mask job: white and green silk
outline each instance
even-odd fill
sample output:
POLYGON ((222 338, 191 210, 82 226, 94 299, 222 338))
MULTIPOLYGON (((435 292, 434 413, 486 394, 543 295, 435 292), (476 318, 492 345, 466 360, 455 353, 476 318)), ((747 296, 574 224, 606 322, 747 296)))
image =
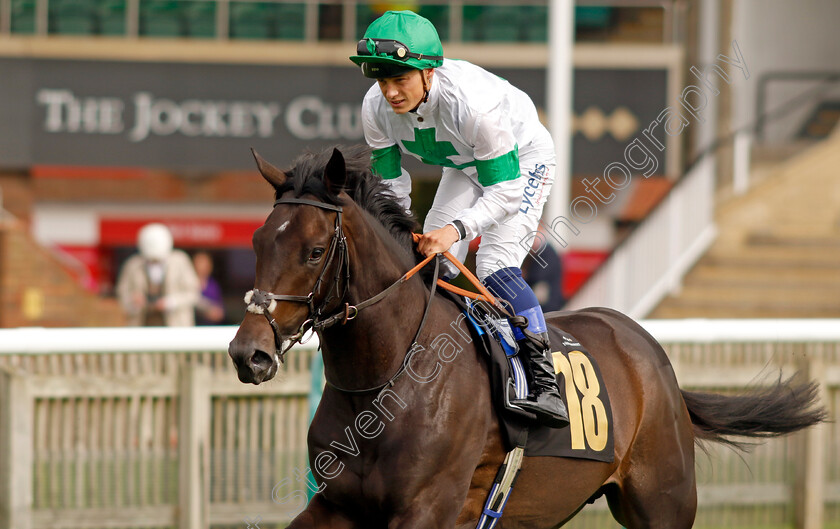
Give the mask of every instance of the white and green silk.
MULTIPOLYGON (((509 248, 510 257, 501 259, 506 266, 518 266, 527 252, 514 249, 520 242, 516 237, 535 229, 553 178, 555 161, 552 138, 539 120, 536 108, 528 96, 505 80, 466 61, 445 59, 443 65, 435 69, 427 102, 423 103, 413 112, 396 115, 376 84, 367 93, 362 104, 362 120, 366 140, 373 150, 372 159, 374 171, 386 181, 404 206, 410 209, 411 178, 402 165, 402 154, 411 155, 425 163, 444 167, 443 176, 435 198, 436 205, 448 206, 446 213, 438 206, 429 213, 424 231, 435 229, 457 219, 463 223, 466 233, 465 241, 499 230, 503 224, 517 224, 516 228, 499 234, 499 243, 509 248)), ((488 262, 481 272, 499 268, 488 262)))

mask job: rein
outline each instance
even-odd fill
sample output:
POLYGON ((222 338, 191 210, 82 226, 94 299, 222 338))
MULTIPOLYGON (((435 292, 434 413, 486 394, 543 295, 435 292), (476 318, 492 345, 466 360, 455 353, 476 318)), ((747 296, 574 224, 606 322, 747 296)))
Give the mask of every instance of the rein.
MULTIPOLYGON (((425 258, 393 283, 377 294, 355 305, 345 303, 343 309, 329 317, 321 319, 322 312, 333 299, 342 300, 348 291, 350 282, 349 253, 343 229, 342 207, 323 202, 299 198, 282 198, 275 201, 274 207, 280 204, 308 205, 337 213, 325 264, 308 295, 298 295, 276 294, 255 288, 244 295, 248 312, 264 315, 272 329, 275 345, 275 353, 284 364, 286 352, 297 343, 305 343, 304 335, 311 330, 320 335, 322 331, 338 323, 343 325, 357 317, 360 311, 382 300, 426 266, 431 260, 435 260, 435 270, 429 296, 422 319, 400 368, 388 381, 374 387, 356 390, 345 389, 326 381, 329 386, 341 392, 351 394, 365 394, 391 387, 407 370, 411 359, 418 350, 416 345, 427 318, 437 286, 463 296, 488 302, 509 319, 516 319, 481 283, 469 270, 448 251, 441 253, 462 272, 477 289, 479 293, 464 290, 438 278, 439 264, 438 253, 425 258), (284 346, 279 327, 272 313, 276 309, 277 301, 304 303, 309 307, 309 315, 299 328, 297 333, 288 338, 288 345, 284 346), (320 291, 326 272, 337 256, 338 260, 330 290, 318 307, 313 304, 316 292, 320 291)), ((415 233, 413 237, 416 243, 422 236, 415 233)))
MULTIPOLYGON (((430 310, 438 279, 439 267, 439 260, 435 258, 435 266, 432 285, 423 315, 419 326, 404 358, 400 367, 395 374, 390 377, 386 382, 373 387, 362 389, 348 389, 342 388, 332 383, 325 377, 325 383, 332 388, 343 393, 350 394, 366 394, 379 391, 380 395, 377 395, 377 399, 381 396, 381 391, 394 385, 397 380, 406 372, 414 355, 419 350, 416 346, 430 310)), ((402 284, 409 274, 407 274, 391 286, 402 284)), ((420 264, 424 265, 437 255, 434 255, 426 259, 420 264)))

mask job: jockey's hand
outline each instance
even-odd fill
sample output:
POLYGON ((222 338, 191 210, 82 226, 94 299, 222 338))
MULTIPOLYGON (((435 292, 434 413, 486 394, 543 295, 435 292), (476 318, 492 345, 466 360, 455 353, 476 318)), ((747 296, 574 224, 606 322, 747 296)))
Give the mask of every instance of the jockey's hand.
POLYGON ((452 224, 448 224, 439 229, 424 233, 418 243, 418 251, 422 254, 426 256, 444 252, 449 250, 453 244, 459 240, 460 236, 456 228, 452 224))

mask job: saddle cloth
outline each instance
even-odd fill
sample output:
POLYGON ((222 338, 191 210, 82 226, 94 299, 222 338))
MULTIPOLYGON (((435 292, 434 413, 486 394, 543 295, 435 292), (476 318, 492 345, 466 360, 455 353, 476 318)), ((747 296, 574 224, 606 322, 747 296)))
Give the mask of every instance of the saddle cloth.
POLYGON ((484 350, 489 363, 494 405, 500 419, 502 435, 508 451, 518 446, 525 446, 525 456, 548 456, 582 458, 611 463, 614 458, 613 417, 607 388, 597 363, 588 351, 570 334, 549 325, 549 334, 558 385, 569 414, 570 425, 558 429, 546 427, 526 418, 510 406, 509 401, 528 392, 520 361, 516 356, 515 343, 506 320, 491 320, 484 311, 477 317, 480 310, 477 304, 456 295, 445 293, 466 314, 475 345, 484 350))

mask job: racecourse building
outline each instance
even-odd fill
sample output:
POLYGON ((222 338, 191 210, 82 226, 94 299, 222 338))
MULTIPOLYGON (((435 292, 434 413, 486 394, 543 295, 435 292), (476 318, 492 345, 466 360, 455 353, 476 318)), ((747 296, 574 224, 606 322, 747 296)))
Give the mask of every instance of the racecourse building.
MULTIPOLYGON (((16 220, 29 254, 42 251, 87 292, 110 297, 117 270, 133 249, 138 229, 149 221, 164 221, 173 233, 176 246, 191 251, 210 250, 230 305, 231 323, 241 315, 240 293, 252 287, 253 255, 250 246, 251 232, 262 223, 270 207, 270 190, 255 171, 249 147, 284 168, 302 151, 363 142, 359 113, 362 97, 370 83, 348 59, 368 23, 388 8, 412 8, 436 23, 447 57, 469 59, 522 87, 545 112, 549 2, 317 2, 213 0, 0 0, 0 182, 3 208, 16 220)), ((748 76, 762 73, 748 34, 740 39, 731 39, 732 18, 743 10, 737 1, 721 0, 714 24, 694 2, 579 2, 576 6, 571 166, 572 221, 578 230, 554 234, 554 249, 563 251, 563 292, 570 297, 629 231, 648 214, 729 120, 734 93, 748 76)), ((415 179, 415 205, 422 220, 438 177, 433 167, 409 165, 415 179)), ((35 308, 23 317, 11 300, 0 314, 0 325, 35 323, 54 325, 77 323, 69 316, 47 318, 35 308)), ((721 167, 721 188, 731 184, 731 162, 721 167)), ((771 134, 789 134, 771 127, 771 134)))

